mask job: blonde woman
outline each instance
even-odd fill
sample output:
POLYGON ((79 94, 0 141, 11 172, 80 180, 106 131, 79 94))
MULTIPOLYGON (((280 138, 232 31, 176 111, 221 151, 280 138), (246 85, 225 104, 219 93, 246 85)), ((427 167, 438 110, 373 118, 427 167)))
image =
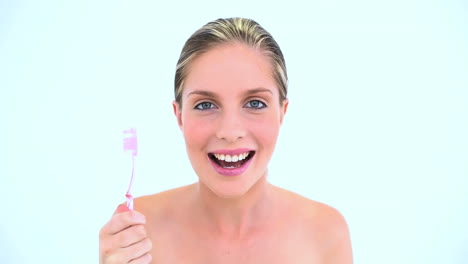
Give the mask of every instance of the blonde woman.
POLYGON ((282 52, 272 36, 255 21, 241 18, 229 18, 210 22, 194 33, 186 42, 177 65, 175 80, 175 97, 173 108, 176 119, 185 139, 187 153, 198 179, 197 183, 156 194, 135 199, 135 211, 130 211, 122 204, 108 223, 100 231, 100 263, 198 263, 202 264, 219 263, 279 263, 307 263, 348 264, 353 262, 348 228, 343 216, 331 207, 270 184, 267 179, 267 167, 274 150, 279 131, 288 107, 287 90, 287 72, 282 52))

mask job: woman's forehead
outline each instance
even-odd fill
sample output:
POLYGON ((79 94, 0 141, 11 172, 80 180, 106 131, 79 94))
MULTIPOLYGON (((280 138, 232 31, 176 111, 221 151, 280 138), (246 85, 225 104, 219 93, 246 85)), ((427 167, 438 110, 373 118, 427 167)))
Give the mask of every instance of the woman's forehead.
POLYGON ((196 58, 190 65, 184 85, 185 94, 189 93, 193 90, 224 90, 253 89, 261 87, 268 89, 276 88, 275 80, 272 73, 270 61, 264 54, 253 48, 243 44, 233 44, 229 45, 223 45, 210 50, 196 58))

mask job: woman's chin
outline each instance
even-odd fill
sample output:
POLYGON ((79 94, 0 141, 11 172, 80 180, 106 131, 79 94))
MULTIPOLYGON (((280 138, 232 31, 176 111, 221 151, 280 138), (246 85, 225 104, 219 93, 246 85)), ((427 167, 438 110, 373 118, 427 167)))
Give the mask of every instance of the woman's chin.
POLYGON ((199 183, 201 187, 210 193, 219 198, 224 199, 236 199, 241 198, 251 191, 252 189, 256 189, 266 180, 263 176, 256 180, 252 179, 251 175, 245 174, 235 176, 223 176, 229 178, 229 180, 220 180, 218 175, 211 175, 214 177, 209 177, 205 178, 199 177, 199 183))
POLYGON ((206 188, 217 197, 219 198, 228 200, 241 198, 242 197, 248 192, 250 188, 249 189, 250 186, 235 184, 231 182, 232 183, 216 184, 204 184, 206 188))

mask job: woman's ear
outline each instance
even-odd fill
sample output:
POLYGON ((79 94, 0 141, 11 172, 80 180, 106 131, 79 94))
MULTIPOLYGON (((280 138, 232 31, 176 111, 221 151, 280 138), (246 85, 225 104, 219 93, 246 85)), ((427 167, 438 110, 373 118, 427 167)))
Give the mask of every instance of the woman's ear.
POLYGON ((181 107, 179 103, 174 100, 172 103, 174 115, 176 116, 177 122, 180 129, 182 130, 183 125, 182 121, 181 112, 181 107))
POLYGON ((285 114, 286 114, 289 103, 289 100, 288 99, 284 99, 282 104, 281 107, 280 112, 281 110, 280 117, 280 124, 282 124, 284 119, 285 114))

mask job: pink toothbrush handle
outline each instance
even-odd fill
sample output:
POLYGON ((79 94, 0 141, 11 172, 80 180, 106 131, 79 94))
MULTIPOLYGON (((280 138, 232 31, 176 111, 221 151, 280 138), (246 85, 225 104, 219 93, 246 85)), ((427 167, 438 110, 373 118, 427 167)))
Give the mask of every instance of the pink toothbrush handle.
POLYGON ((131 210, 133 210, 133 196, 131 195, 131 191, 133 183, 134 173, 135 162, 135 158, 137 154, 137 142, 136 129, 134 128, 130 128, 132 129, 124 130, 124 136, 123 147, 124 151, 131 154, 132 158, 132 166, 131 177, 128 189, 126 195, 127 202, 126 203, 127 207, 131 210))
POLYGON ((126 202, 127 208, 133 211, 134 207, 134 205, 133 196, 129 194, 126 194, 127 201, 126 202))

